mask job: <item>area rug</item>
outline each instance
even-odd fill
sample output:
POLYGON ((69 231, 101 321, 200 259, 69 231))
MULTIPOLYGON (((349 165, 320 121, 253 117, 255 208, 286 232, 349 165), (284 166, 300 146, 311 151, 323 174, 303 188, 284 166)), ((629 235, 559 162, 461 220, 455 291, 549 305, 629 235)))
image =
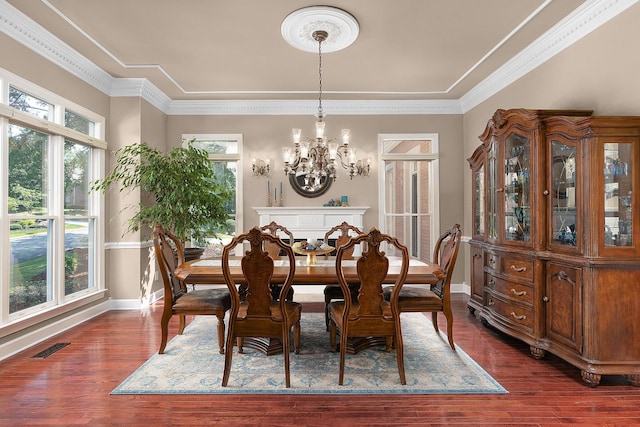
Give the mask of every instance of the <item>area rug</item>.
POLYGON ((284 386, 283 355, 267 356, 255 350, 245 347, 245 354, 238 354, 235 347, 228 387, 220 387, 224 364, 224 356, 218 353, 215 316, 198 316, 188 325, 183 335, 175 337, 168 343, 164 355, 155 354, 110 394, 391 394, 503 394, 508 392, 475 362, 458 345, 455 352, 450 348, 445 334, 435 332, 431 322, 421 313, 402 313, 402 331, 404 340, 406 385, 400 385, 395 352, 387 353, 383 347, 372 347, 353 355, 347 354, 343 387, 338 384, 339 354, 330 352, 328 333, 325 328, 324 315, 320 313, 303 313, 300 355, 290 354, 291 389, 284 386))

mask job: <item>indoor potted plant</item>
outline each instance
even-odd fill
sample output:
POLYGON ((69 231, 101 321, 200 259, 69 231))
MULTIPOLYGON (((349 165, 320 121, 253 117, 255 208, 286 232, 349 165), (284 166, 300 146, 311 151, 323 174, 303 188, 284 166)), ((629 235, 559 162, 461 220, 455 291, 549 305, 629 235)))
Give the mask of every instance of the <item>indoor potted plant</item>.
POLYGON ((216 231, 226 226, 229 216, 225 208, 233 194, 217 180, 206 151, 193 146, 194 140, 190 140, 183 146, 173 148, 167 153, 151 147, 145 142, 137 143, 123 147, 115 152, 116 159, 113 169, 102 179, 92 182, 91 191, 105 191, 110 186, 119 185, 119 192, 137 188, 153 196, 154 202, 146 204, 141 201, 137 206, 133 207, 134 214, 129 218, 126 232, 134 232, 145 226, 152 229, 158 221, 180 238, 184 247, 188 243, 193 242, 200 246, 206 244, 206 237, 215 237, 216 231))

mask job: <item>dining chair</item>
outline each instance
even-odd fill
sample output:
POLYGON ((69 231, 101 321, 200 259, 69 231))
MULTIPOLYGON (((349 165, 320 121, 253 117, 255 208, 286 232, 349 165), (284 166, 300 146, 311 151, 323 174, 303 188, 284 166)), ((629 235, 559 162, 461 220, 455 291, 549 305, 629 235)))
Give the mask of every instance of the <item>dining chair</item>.
POLYGON ((168 324, 173 315, 179 315, 179 325, 178 334, 182 334, 186 325, 186 315, 215 315, 218 320, 217 330, 220 355, 224 353, 224 346, 225 326, 224 319, 226 311, 231 308, 231 299, 229 291, 225 288, 201 289, 188 291, 184 282, 176 278, 174 274, 176 267, 184 262, 184 251, 181 241, 174 234, 159 223, 155 223, 153 234, 154 249, 164 286, 164 298, 163 313, 161 319, 161 327, 162 335, 159 354, 163 354, 167 343, 168 335, 168 324))
MULTIPOLYGON (((278 231, 288 236, 290 247, 295 242, 293 233, 291 232, 285 227, 273 221, 270 223, 259 228, 261 230, 270 232, 273 236, 278 236, 278 231)), ((271 257, 275 259, 281 255, 281 249, 278 245, 268 242, 264 242, 264 248, 271 257)), ((271 284, 272 298, 277 299, 280 294, 281 285, 275 284, 271 284)), ((286 300, 293 301, 294 291, 292 287, 286 296, 286 300)))
POLYGON ((398 304, 398 296, 406 278, 409 266, 409 256, 407 248, 394 237, 382 233, 373 227, 368 233, 351 238, 349 242, 338 248, 336 259, 336 272, 344 297, 344 301, 334 301, 329 304, 330 334, 330 344, 332 351, 336 351, 336 336, 340 334, 339 348, 340 354, 339 384, 343 386, 345 362, 349 338, 385 337, 386 351, 390 353, 393 342, 395 345, 397 362, 401 385, 406 385, 400 315, 398 304), (353 296, 345 277, 342 267, 348 254, 355 245, 362 245, 362 254, 356 261, 358 281, 357 292, 353 296), (386 243, 385 251, 391 249, 400 254, 401 262, 399 274, 394 282, 394 289, 388 302, 383 296, 383 285, 386 281, 390 261, 382 247, 386 243))
MULTIPOLYGON (((450 294, 451 279, 455 265, 460 244, 462 232, 459 224, 455 224, 452 228, 447 230, 440 236, 435 245, 432 262, 438 264, 445 273, 445 277, 429 287, 425 285, 421 286, 407 286, 402 288, 399 294, 398 301, 400 312, 432 312, 432 323, 437 333, 439 331, 437 322, 438 312, 442 312, 447 320, 447 334, 450 347, 455 350, 455 346, 453 338, 453 317, 450 294)), ((384 291, 385 300, 389 300, 393 292, 393 287, 386 287, 384 291)))
MULTIPOLYGON (((351 225, 345 221, 339 225, 335 226, 325 233, 324 238, 324 243, 328 245, 330 237, 339 231, 340 235, 336 238, 335 247, 338 248, 346 244, 351 238, 350 233, 353 235, 358 235, 362 233, 358 227, 351 225)), ((328 305, 331 301, 344 299, 341 287, 336 284, 326 284, 324 289, 325 311, 325 320, 327 331, 329 326, 328 305)), ((349 251, 345 252, 344 259, 353 259, 354 248, 352 247, 349 251)), ((357 288, 353 284, 350 288, 353 292, 357 288)))
POLYGON ((230 374, 234 342, 236 342, 241 353, 243 338, 277 338, 281 340, 283 351, 286 387, 290 387, 290 373, 289 368, 290 342, 289 335, 292 329, 294 333, 294 352, 299 354, 300 340, 300 321, 302 308, 301 304, 286 300, 285 296, 291 288, 295 271, 295 258, 292 248, 277 236, 264 232, 258 227, 254 227, 248 232, 235 237, 224 247, 222 255, 222 267, 223 275, 231 296, 231 305, 226 343, 225 363, 222 386, 227 386, 230 374), (277 300, 272 297, 270 284, 274 269, 274 260, 264 249, 264 243, 276 244, 285 255, 288 265, 287 275, 277 300), (241 299, 236 281, 231 273, 229 256, 234 247, 248 243, 250 248, 243 256, 240 262, 243 276, 243 283, 246 287, 246 296, 241 299))

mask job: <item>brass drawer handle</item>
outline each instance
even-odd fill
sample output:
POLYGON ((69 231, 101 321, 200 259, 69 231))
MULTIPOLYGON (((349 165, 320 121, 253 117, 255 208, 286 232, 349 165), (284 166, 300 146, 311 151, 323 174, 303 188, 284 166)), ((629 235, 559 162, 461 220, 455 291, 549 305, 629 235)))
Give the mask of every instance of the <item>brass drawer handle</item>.
POLYGON ((516 291, 516 289, 512 288, 510 292, 517 296, 524 296, 526 295, 526 291, 516 291))
POLYGON ((527 268, 526 266, 518 267, 514 266, 516 265, 511 265, 511 270, 517 272, 524 272, 528 269, 527 268))
POLYGON ((518 315, 514 312, 511 312, 511 316, 516 320, 524 320, 528 317, 525 315, 518 315))

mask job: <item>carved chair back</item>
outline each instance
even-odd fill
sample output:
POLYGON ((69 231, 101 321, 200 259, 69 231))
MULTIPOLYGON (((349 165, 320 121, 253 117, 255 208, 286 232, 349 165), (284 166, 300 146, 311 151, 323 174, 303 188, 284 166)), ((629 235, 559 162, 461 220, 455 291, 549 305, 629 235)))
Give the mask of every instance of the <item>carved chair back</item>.
MULTIPOLYGON (((260 227, 260 231, 268 231, 274 236, 278 236, 278 231, 288 236, 289 240, 289 246, 293 245, 294 241, 294 237, 292 232, 291 232, 285 227, 276 223, 277 222, 273 221, 265 226, 260 227)), ((273 259, 281 254, 281 250, 278 246, 270 242, 264 242, 265 249, 273 259)))
MULTIPOLYGON (((337 249, 338 248, 344 245, 351 239, 350 230, 352 235, 358 235, 363 233, 358 227, 351 225, 345 221, 338 225, 333 227, 325 234, 324 239, 324 243, 327 244, 329 243, 329 238, 337 232, 340 231, 340 235, 337 237, 335 245, 337 249)), ((354 246, 350 248, 352 249, 344 253, 344 259, 353 259, 354 246)))

